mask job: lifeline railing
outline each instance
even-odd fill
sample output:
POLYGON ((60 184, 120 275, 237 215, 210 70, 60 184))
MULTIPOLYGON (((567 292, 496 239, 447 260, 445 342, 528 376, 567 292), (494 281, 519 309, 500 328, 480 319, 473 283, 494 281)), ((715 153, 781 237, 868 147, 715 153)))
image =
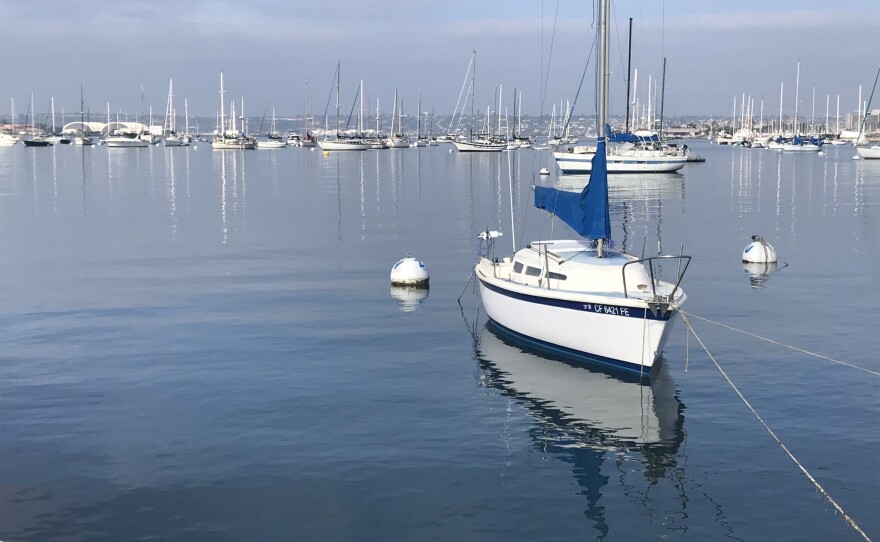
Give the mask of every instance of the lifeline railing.
POLYGON ((654 261, 678 259, 679 265, 676 282, 670 294, 663 301, 669 302, 673 300, 682 279, 691 261, 691 256, 683 255, 660 255, 658 256, 644 258, 628 262, 622 267, 623 284, 625 297, 628 298, 628 291, 626 281, 626 267, 633 264, 647 262, 651 281, 651 285, 653 296, 655 301, 659 299, 656 290, 657 281, 655 278, 654 261), (684 263, 684 267, 682 270, 682 263, 684 263))

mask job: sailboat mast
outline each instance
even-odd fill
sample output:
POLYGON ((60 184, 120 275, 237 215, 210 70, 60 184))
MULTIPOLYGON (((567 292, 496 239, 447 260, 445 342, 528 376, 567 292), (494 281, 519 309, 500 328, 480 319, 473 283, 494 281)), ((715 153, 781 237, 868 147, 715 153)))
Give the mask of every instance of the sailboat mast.
MULTIPOLYGON (((473 68, 471 80, 471 121, 470 140, 473 140, 473 133, 475 118, 474 113, 475 91, 475 84, 476 62, 476 51, 474 51, 473 60, 473 68)), ((861 103, 861 96, 858 102, 861 103)))
POLYGON ((800 64, 798 59, 797 64, 796 86, 795 105, 794 135, 797 136, 799 135, 798 108, 799 108, 799 68, 800 64))
POLYGON ((836 135, 839 136, 840 132, 839 123, 840 125, 840 117, 839 113, 840 105, 840 96, 838 93, 837 97, 836 116, 836 135))
POLYGON ((52 134, 55 135, 56 131, 55 116, 54 97, 51 97, 50 102, 51 113, 52 119, 52 134))
POLYGON ((221 68, 220 77, 220 106, 219 133, 220 137, 224 137, 226 131, 225 120, 225 94, 223 80, 223 71, 221 68))
POLYGON ((597 112, 597 134, 600 139, 604 138, 604 126, 606 122, 607 114, 608 97, 609 53, 607 43, 608 28, 607 23, 609 12, 607 0, 599 0, 599 11, 598 40, 599 44, 598 51, 598 77, 597 100, 598 107, 597 112))
POLYGON ((627 64, 627 83, 626 106, 625 129, 626 134, 630 132, 630 84, 631 80, 630 76, 631 72, 631 59, 632 37, 632 27, 633 19, 629 17, 628 55, 627 64))
MULTIPOLYGON (((599 10, 598 39, 599 43, 597 61, 598 74, 597 103, 597 127, 599 146, 600 151, 604 152, 605 136, 604 128, 607 116, 608 96, 609 66, 608 36, 609 2, 605 0, 599 0, 599 10)), ((600 237, 597 241, 597 251, 596 255, 599 259, 604 257, 604 239, 600 237)), ((605 194, 606 206, 607 210, 607 194, 605 194)))
POLYGON ((783 98, 784 82, 781 82, 780 89, 780 100, 779 123, 779 134, 780 136, 784 135, 783 124, 783 98))
POLYGON ((663 127, 664 105, 665 93, 665 85, 666 63, 666 59, 664 56, 663 63, 662 77, 661 88, 660 107, 659 128, 658 132, 661 139, 662 139, 663 127))
POLYGON ((503 83, 499 87, 498 97, 497 120, 497 132, 500 138, 501 132, 501 121, 500 112, 502 100, 503 88, 503 83))
POLYGON ((340 68, 342 62, 338 61, 337 66, 336 92, 336 105, 335 103, 336 111, 336 134, 337 140, 339 137, 339 100, 340 78, 340 68))

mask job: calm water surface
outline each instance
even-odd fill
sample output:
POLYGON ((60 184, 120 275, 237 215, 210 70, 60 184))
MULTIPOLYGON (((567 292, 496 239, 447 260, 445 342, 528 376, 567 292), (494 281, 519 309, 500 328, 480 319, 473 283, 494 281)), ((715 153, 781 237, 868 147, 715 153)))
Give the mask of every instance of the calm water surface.
MULTIPOLYGON (((0 148, 0 541, 173 540, 860 540, 813 487, 743 404, 680 321, 666 349, 662 368, 643 386, 522 348, 487 326, 468 277, 476 257, 476 234, 487 227, 504 230, 500 252, 512 250, 509 177, 513 179, 517 242, 572 234, 530 206, 533 172, 547 164, 547 155, 530 150, 488 156, 449 153, 446 147, 329 155, 302 149, 218 153, 202 143, 196 149, 0 148), (389 289, 390 266, 409 253, 426 261, 432 276, 429 294, 389 289)), ((852 161, 852 147, 830 147, 824 156, 692 144, 708 160, 674 175, 613 177, 609 183, 615 242, 636 253, 677 252, 681 243, 695 259, 684 281, 690 313, 879 372, 880 163, 852 161), (739 257, 752 234, 761 234, 776 247, 784 264, 768 278, 746 274, 739 257)), ((727 374, 789 449, 872 538, 880 538, 880 377, 754 339, 692 318, 695 329, 727 374)), ((579 189, 584 178, 546 181, 579 189)))

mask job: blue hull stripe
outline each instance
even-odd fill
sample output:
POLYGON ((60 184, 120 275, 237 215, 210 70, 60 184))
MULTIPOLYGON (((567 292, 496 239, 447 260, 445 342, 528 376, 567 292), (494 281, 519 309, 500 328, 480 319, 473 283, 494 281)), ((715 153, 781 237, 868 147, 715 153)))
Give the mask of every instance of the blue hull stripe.
POLYGON ((589 312, 607 315, 661 321, 668 321, 674 312, 670 310, 663 315, 653 313, 649 310, 644 308, 630 307, 606 304, 587 303, 529 295, 500 288, 480 278, 481 284, 486 288, 496 293, 521 301, 584 312, 589 312))
MULTIPOLYGON (((502 325, 492 319, 490 324, 503 333, 520 342, 532 347, 581 362, 586 365, 591 365, 635 376, 647 376, 653 367, 645 367, 616 359, 587 353, 550 343, 521 334, 502 325)), ((660 365, 660 357, 657 362, 654 366, 660 365)))

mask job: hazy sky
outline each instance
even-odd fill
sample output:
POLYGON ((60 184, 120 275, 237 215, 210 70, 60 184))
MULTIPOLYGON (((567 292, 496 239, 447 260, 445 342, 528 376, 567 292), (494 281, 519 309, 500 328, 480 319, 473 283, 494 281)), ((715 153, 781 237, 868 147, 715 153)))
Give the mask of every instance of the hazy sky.
MULTIPOLYGON (((508 108, 514 87, 523 89, 523 108, 527 114, 549 113, 553 101, 574 96, 594 35, 594 2, 587 0, 235 0, 0 0, 0 111, 7 117, 10 97, 15 99, 16 111, 23 114, 32 91, 37 113, 47 112, 50 96, 68 114, 79 110, 80 82, 84 87, 86 106, 94 114, 104 114, 108 100, 112 111, 145 112, 152 104, 155 119, 164 113, 169 79, 173 78, 176 109, 183 115, 183 97, 188 98, 191 115, 214 116, 218 106, 219 69, 225 72, 227 100, 244 95, 247 115, 260 116, 267 105, 275 105, 279 116, 302 113, 307 79, 315 114, 321 116, 328 100, 337 60, 342 62, 342 108, 346 113, 354 99, 357 82, 363 78, 369 111, 379 97, 382 110, 389 113, 395 87, 404 99, 404 111, 414 112, 420 87, 423 110, 452 113, 473 51, 477 50, 476 105, 483 109, 492 102, 496 86, 502 83, 508 108), (549 65, 546 104, 541 105, 542 57, 545 71, 549 65), (550 50, 557 4, 559 12, 551 57, 550 50)), ((794 112, 796 61, 801 59, 800 113, 811 115, 814 88, 816 117, 824 116, 828 94, 833 116, 839 93, 842 112, 855 110, 860 83, 866 100, 880 61, 880 0, 620 0, 612 4, 612 114, 622 114, 625 97, 625 70, 628 17, 634 18, 633 65, 639 69, 639 88, 644 100, 648 75, 660 77, 663 57, 667 57, 666 115, 731 115, 734 97, 751 93, 757 107, 763 94, 765 115, 778 115, 780 81, 785 81, 784 110, 794 112)), ((593 62, 576 110, 593 114, 593 62)))

